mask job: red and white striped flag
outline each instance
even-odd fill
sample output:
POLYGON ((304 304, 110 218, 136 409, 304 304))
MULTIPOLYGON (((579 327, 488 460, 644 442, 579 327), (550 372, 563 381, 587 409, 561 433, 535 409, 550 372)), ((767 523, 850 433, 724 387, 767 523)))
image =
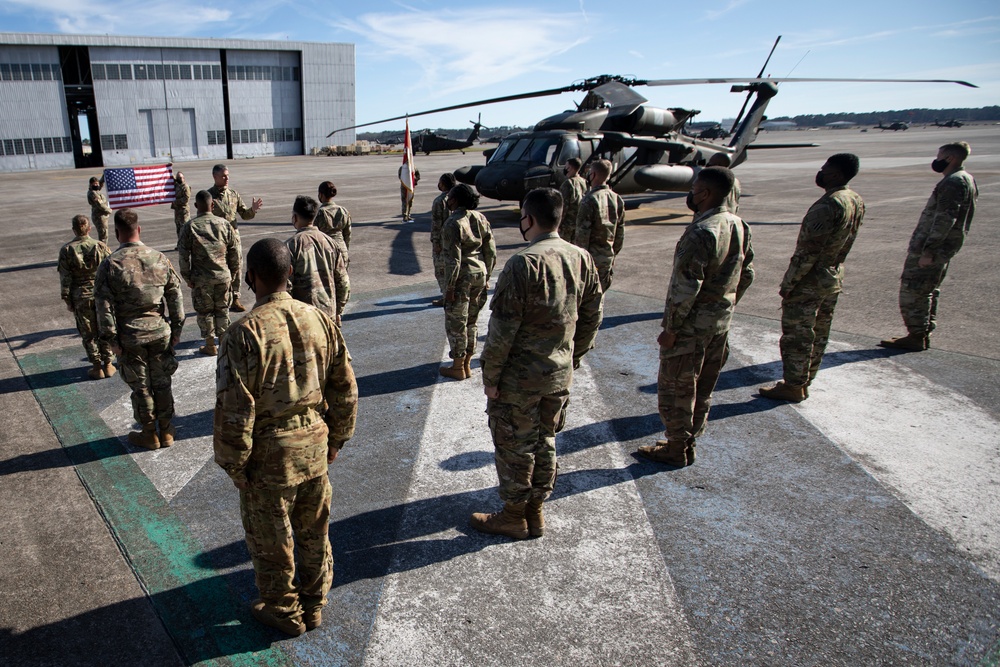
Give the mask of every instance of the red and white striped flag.
POLYGON ((400 180, 402 185, 408 192, 408 198, 412 199, 415 185, 414 176, 412 145, 408 119, 407 117, 406 124, 403 161, 400 173, 400 180))
POLYGON ((138 207, 173 202, 175 198, 175 187, 171 164, 108 169, 104 169, 104 178, 107 188, 109 204, 112 209, 119 209, 129 207, 138 207))

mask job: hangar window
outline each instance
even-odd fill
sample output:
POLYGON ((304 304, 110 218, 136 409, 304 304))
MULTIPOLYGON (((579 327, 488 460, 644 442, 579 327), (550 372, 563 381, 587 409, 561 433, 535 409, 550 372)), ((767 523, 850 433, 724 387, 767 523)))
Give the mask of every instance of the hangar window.
POLYGON ((25 140, 33 142, 34 148, 34 152, 37 154, 42 154, 45 152, 44 147, 44 143, 42 138, 35 138, 32 140, 25 140))
POLYGON ((293 76, 293 80, 295 81, 299 81, 300 77, 300 70, 298 67, 294 67, 293 69, 292 67, 293 76))
POLYGON ((11 67, 12 80, 17 81, 22 80, 22 76, 20 66, 17 64, 13 64, 9 66, 11 67))
POLYGON ((170 79, 177 80, 181 79, 180 66, 176 64, 172 64, 170 67, 170 79))
POLYGON ((183 65, 179 65, 179 78, 184 80, 188 80, 192 79, 191 65, 181 64, 183 65))
POLYGON ((197 64, 192 66, 193 72, 193 78, 196 80, 202 80, 202 65, 197 64))
POLYGON ((43 138, 44 152, 46 153, 51 153, 55 152, 52 138, 43 138))
POLYGON ((20 155, 24 154, 25 150, 24 149, 23 140, 19 139, 14 139, 13 142, 14 154, 20 155))
POLYGON ((246 80, 246 66, 236 66, 236 71, 237 77, 236 75, 237 80, 246 80))
POLYGON ((135 80, 145 80, 148 78, 147 71, 147 65, 143 64, 136 64, 134 67, 135 80))
POLYGON ((127 135, 123 134, 114 135, 114 148, 117 150, 128 150, 127 135))
POLYGON ((101 146, 102 150, 114 150, 114 135, 101 135, 100 138, 101 146))
POLYGON ((132 66, 129 64, 120 64, 120 78, 123 80, 132 80, 132 66))
POLYGON ((151 71, 155 74, 153 78, 160 80, 164 79, 164 66, 161 64, 156 64, 151 66, 152 67, 151 71))
POLYGON ((55 64, 51 65, 53 80, 61 80, 61 70, 59 65, 55 64))
POLYGON ((34 80, 39 81, 43 80, 42 73, 42 68, 41 64, 32 64, 32 71, 34 80))
POLYGON ((73 152, 73 148, 70 137, 66 135, 63 139, 64 152, 73 152))
POLYGON ((14 143, 13 140, 3 140, 4 150, 7 155, 15 155, 14 143))
POLYGON ((109 80, 120 80, 119 69, 119 65, 115 64, 105 64, 106 74, 106 78, 109 80))
POLYGON ((31 68, 31 64, 21 64, 20 67, 22 75, 22 79, 26 81, 32 80, 31 68))
POLYGON ((42 80, 51 80, 52 76, 51 65, 47 64, 42 64, 41 66, 42 80))
POLYGON ((274 68, 269 66, 265 66, 267 67, 263 67, 263 76, 264 80, 271 81, 273 77, 274 68))
POLYGON ((8 81, 12 80, 11 65, 6 63, 0 63, 0 80, 8 81))
POLYGON ((297 127, 293 129, 294 135, 293 141, 301 141, 301 128, 297 127))
POLYGON ((4 149, 4 142, 0 142, 0 156, 2 156, 5 154, 4 149))
POLYGON ((102 80, 106 79, 106 70, 104 64, 92 64, 92 76, 93 80, 102 80))
POLYGON ((32 139, 23 139, 24 154, 34 154, 34 145, 32 139))
POLYGON ((212 65, 212 78, 220 81, 222 77, 221 72, 221 65, 212 65))
POLYGON ((209 130, 207 133, 207 141, 208 145, 217 145, 216 138, 216 132, 209 130))

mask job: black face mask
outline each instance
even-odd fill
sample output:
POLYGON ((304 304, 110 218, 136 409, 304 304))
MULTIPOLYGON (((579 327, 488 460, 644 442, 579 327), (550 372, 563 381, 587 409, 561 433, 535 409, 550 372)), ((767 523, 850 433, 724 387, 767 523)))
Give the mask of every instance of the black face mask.
POLYGON ((938 173, 942 173, 946 170, 949 165, 948 161, 945 159, 936 159, 931 162, 931 167, 933 171, 938 173))
MULTIPOLYGON (((527 241, 526 235, 527 231, 529 231, 530 230, 533 223, 530 223, 527 229, 521 227, 521 222, 519 219, 519 230, 524 240, 527 241)), ((524 219, 523 217, 522 220, 524 219)))
POLYGON ((818 187, 826 189, 826 184, 823 172, 821 171, 816 173, 815 179, 815 183, 818 187))
POLYGON ((256 294, 256 290, 254 284, 250 279, 249 270, 245 274, 244 279, 245 283, 254 294, 256 294))
POLYGON ((694 192, 688 192, 686 201, 687 207, 696 213, 698 212, 698 205, 694 203, 694 192))

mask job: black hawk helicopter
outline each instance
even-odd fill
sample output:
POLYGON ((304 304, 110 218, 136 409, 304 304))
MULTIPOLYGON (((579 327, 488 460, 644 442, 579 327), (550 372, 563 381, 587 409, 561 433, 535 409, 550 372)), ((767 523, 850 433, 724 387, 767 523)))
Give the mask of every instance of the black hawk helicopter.
POLYGON ((452 150, 460 150, 464 155, 464 149, 470 147, 479 139, 481 130, 488 128, 481 124, 481 113, 476 121, 468 121, 473 125, 473 129, 465 141, 449 138, 426 130, 411 137, 413 150, 414 153, 423 152, 426 156, 433 152, 452 150))
POLYGON ((873 129, 879 129, 884 132, 886 130, 898 131, 900 130, 905 131, 909 129, 910 125, 908 122, 902 121, 894 121, 889 124, 884 126, 880 120, 878 125, 873 127, 873 129))
POLYGON ((943 123, 942 123, 935 119, 932 125, 937 127, 952 128, 959 128, 965 124, 956 119, 949 120, 943 123))
POLYGON ((650 191, 688 192, 698 171, 714 153, 726 153, 735 167, 747 159, 747 148, 785 148, 815 146, 811 144, 752 145, 769 102, 777 94, 779 82, 885 82, 956 83, 977 88, 968 82, 946 80, 771 78, 762 75, 777 45, 777 40, 757 77, 645 80, 609 75, 593 77, 564 87, 494 98, 395 117, 335 130, 329 134, 408 118, 494 103, 557 95, 576 91, 587 92, 577 108, 543 119, 530 131, 508 135, 487 157, 487 164, 462 167, 454 172, 459 181, 475 186, 483 196, 503 201, 519 201, 534 187, 558 187, 565 178, 563 168, 569 158, 580 158, 585 163, 606 157, 614 167, 608 184, 621 195, 650 191), (632 89, 637 86, 665 86, 726 83, 732 85, 731 91, 748 95, 734 123, 730 143, 722 145, 687 136, 683 131, 686 122, 700 112, 681 108, 664 109, 646 105, 647 99, 632 89))

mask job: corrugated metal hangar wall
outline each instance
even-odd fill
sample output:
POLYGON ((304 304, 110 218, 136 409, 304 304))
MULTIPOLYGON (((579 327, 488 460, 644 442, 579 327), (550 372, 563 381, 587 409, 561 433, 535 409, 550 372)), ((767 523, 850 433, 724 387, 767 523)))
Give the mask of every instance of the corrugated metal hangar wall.
POLYGON ((134 164, 274 155, 300 155, 327 144, 326 133, 335 128, 355 124, 355 62, 353 45, 263 41, 47 35, 0 33, 0 172, 45 169, 110 167, 134 164))

